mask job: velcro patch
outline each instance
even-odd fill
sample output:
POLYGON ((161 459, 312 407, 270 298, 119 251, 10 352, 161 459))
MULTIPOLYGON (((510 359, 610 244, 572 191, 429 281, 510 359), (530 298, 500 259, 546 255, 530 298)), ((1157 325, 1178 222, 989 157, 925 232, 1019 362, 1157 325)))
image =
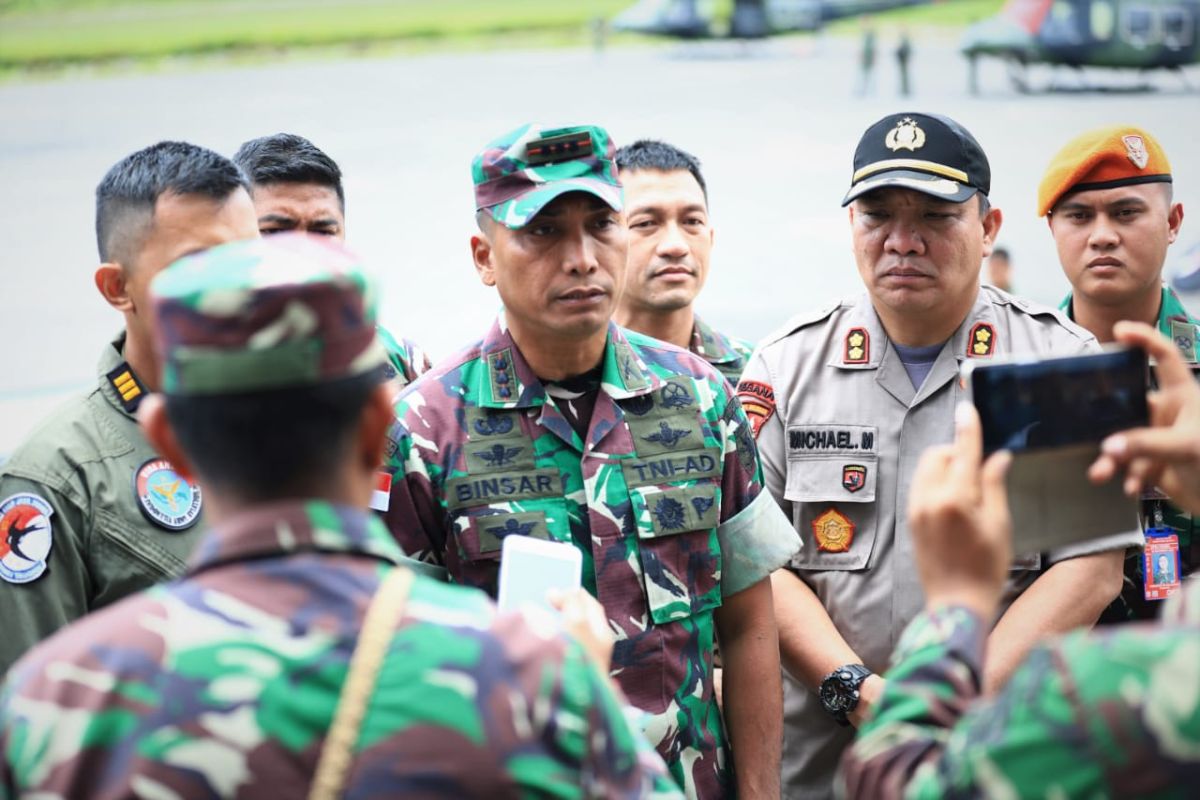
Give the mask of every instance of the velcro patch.
POLYGON ((740 381, 737 386, 736 393, 746 414, 750 421, 754 437, 757 438, 762 427, 775 412, 776 407, 773 389, 770 385, 756 381, 740 381))
POLYGON ((33 493, 17 493, 0 502, 0 579, 10 583, 19 584, 28 583, 37 579, 45 572, 52 543, 52 526, 50 521, 54 511, 47 501, 33 493))

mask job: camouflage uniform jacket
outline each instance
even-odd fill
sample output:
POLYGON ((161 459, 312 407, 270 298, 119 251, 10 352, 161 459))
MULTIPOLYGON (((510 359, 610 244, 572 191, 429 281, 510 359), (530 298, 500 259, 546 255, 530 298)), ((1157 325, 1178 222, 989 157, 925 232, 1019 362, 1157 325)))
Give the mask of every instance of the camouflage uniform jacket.
POLYGON ((183 572, 186 560, 202 535, 202 492, 175 476, 168 463, 159 458, 144 437, 133 414, 145 390, 122 357, 124 334, 105 346, 98 365, 98 384, 89 394, 73 399, 52 414, 13 454, 0 470, 0 573, 0 607, 4 608, 5 632, 0 638, 0 674, 35 644, 78 617, 183 572), (33 563, 11 549, 18 524, 35 531, 21 543, 33 563), (145 485, 151 480, 162 491, 178 483, 170 496, 156 494, 145 485), (41 521, 34 524, 20 521, 23 513, 41 521))
MULTIPOLYGON (((1191 574, 1200 563, 1200 538, 1195 517, 1171 504, 1165 496, 1155 491, 1147 494, 1141 505, 1141 517, 1144 529, 1153 526, 1157 511, 1161 515, 1165 527, 1172 529, 1178 537, 1181 575, 1185 577, 1191 574)), ((1173 341, 1196 376, 1200 379, 1200 321, 1189 313, 1173 289, 1164 284, 1157 327, 1162 334, 1173 341)), ((1100 622, 1119 622, 1134 619, 1155 619, 1162 602, 1146 599, 1143 583, 1143 557, 1140 551, 1129 555, 1125 562, 1124 579, 1121 594, 1104 612, 1100 622)), ((1059 306, 1073 320, 1072 295, 1068 294, 1059 306)))
MULTIPOLYGON (((232 518, 202 540, 185 576, 91 615, 32 651, 9 674, 0 706, 0 797, 303 798, 331 720, 367 606, 384 575, 404 558, 379 520, 357 509, 316 501, 294 501, 263 506, 232 518)), ((660 760, 628 724, 619 697, 575 642, 560 635, 552 620, 497 614, 483 595, 417 576, 358 735, 346 797, 609 797, 678 796, 660 760)))
POLYGON ((398 338, 394 336, 382 326, 377 326, 376 331, 385 348, 388 358, 388 365, 391 372, 388 377, 395 380, 399 386, 405 386, 430 369, 431 363, 427 354, 414 342, 406 338, 398 338))
POLYGON ((984 648, 990 625, 963 608, 945 608, 919 615, 909 626, 897 647, 882 698, 843 761, 840 781, 844 796, 885 800, 889 798, 1044 797, 1123 797, 1174 798, 1195 797, 1200 774, 1200 709, 1193 676, 1200 659, 1200 584, 1193 582, 1168 602, 1163 625, 1140 624, 1067 635, 1034 649, 995 698, 980 698, 984 648))
POLYGON ((728 336, 713 328, 696 315, 694 322, 689 350, 707 361, 724 376, 731 386, 735 387, 754 349, 750 342, 728 336))
POLYGON ((495 593, 502 537, 514 533, 573 543, 583 554, 583 584, 605 607, 616 641, 612 673, 633 704, 650 714, 647 734, 689 796, 719 797, 732 786, 725 733, 712 688, 713 612, 728 597, 763 580, 798 548, 798 539, 765 491, 748 421, 726 382, 701 359, 675 347, 610 325, 600 383, 586 438, 582 440, 524 359, 500 318, 485 339, 435 367, 400 395, 389 450, 394 477, 387 525, 410 556, 446 566, 453 580, 495 593))

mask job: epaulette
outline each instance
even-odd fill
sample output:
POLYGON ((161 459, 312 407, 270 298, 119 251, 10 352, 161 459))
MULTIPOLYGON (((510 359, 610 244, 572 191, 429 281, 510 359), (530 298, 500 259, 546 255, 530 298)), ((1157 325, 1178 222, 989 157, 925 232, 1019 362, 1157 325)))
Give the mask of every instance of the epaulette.
POLYGON ((1096 338, 1091 333, 1076 323, 1062 310, 1012 295, 992 287, 984 287, 990 290, 992 302, 998 305, 1008 305, 1028 316, 1053 319, 1065 330, 1083 342, 1096 338))
POLYGON ((761 340, 758 347, 762 348, 774 343, 802 329, 826 320, 839 308, 844 304, 840 300, 831 303, 815 311, 809 311, 801 312, 791 317, 788 321, 761 340))
POLYGON ((123 362, 105 375, 107 379, 120 400, 125 411, 130 414, 135 413, 146 392, 145 388, 127 363, 123 362))

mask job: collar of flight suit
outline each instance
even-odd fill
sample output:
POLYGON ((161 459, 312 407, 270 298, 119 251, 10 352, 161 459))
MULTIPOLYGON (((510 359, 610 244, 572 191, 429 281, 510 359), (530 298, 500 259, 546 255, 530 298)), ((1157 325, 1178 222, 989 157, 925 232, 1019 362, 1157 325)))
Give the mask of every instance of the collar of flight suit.
POLYGON ((237 514, 207 532, 188 562, 188 573, 193 574, 219 565, 287 555, 298 552, 356 553, 397 565, 405 560, 402 552, 378 517, 362 509, 315 500, 294 500, 265 504, 237 514))
POLYGON ((938 390, 949 381, 958 377, 961 364, 969 358, 989 360, 1008 354, 1008 344, 997 323, 998 316, 994 302, 987 292, 980 289, 970 310, 938 354, 936 361, 920 387, 914 388, 873 306, 869 294, 865 294, 841 316, 834 336, 827 366, 845 370, 877 370, 876 381, 899 401, 907 405, 921 401, 938 390), (855 330, 863 332, 867 338, 867 352, 865 360, 860 363, 847 363, 847 340, 855 330), (971 355, 971 347, 984 330, 992 343, 989 352, 981 356, 971 355))
MULTIPOLYGON (((480 358, 486 366, 479 373, 475 396, 479 406, 499 409, 532 408, 546 404, 546 393, 544 387, 527 363, 508 329, 502 311, 481 344, 480 358)), ((601 373, 601 389, 611 398, 617 400, 647 394, 662 386, 662 380, 647 368, 619 326, 609 321, 601 373)))
POLYGON ((136 421, 136 409, 147 392, 144 385, 122 357, 127 334, 123 329, 112 341, 103 348, 97 367, 99 388, 106 401, 120 413, 136 421))

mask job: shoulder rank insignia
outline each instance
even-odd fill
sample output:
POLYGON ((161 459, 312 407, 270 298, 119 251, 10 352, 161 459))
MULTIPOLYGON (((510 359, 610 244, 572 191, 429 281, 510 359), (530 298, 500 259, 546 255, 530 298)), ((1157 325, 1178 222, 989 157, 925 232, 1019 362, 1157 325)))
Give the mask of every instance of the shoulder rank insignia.
POLYGON ((842 475, 842 486, 849 492, 854 493, 860 490, 865 486, 867 470, 865 466, 861 465, 844 465, 842 475))
POLYGON ((830 507, 824 512, 816 517, 811 523, 814 537, 820 551, 835 553, 845 552, 849 550, 854 537, 855 527, 854 523, 834 507, 830 507))
POLYGON ((119 398, 125 411, 131 414, 135 412, 146 392, 144 388, 128 364, 123 362, 105 375, 107 379, 119 398))
POLYGON ((45 572, 52 542, 52 526, 50 520, 54 512, 48 502, 35 494, 25 492, 12 495, 0 502, 0 579, 10 583, 19 584, 28 583, 37 579, 45 572))
POLYGON ((995 330, 992 324, 984 322, 974 324, 970 332, 966 356, 971 357, 989 357, 995 352, 995 330))
POLYGON ((1197 363, 1196 350, 1196 326, 1192 323, 1185 320, 1170 319, 1170 326, 1171 339, 1179 350, 1185 362, 1192 364, 1197 363))
POLYGON ((753 435, 757 438, 762 427, 774 413, 776 407, 773 389, 770 385, 761 382, 742 380, 737 385, 736 394, 750 422, 753 435))
POLYGON ((847 333, 844 346, 843 363, 850 364, 861 364, 866 363, 870 360, 869 341, 869 333, 864 327, 851 328, 847 333))
POLYGON ((143 463, 136 471, 134 477, 135 494, 142 512, 148 520, 170 531, 182 531, 192 526, 198 519, 202 505, 201 487, 184 480, 166 459, 154 458, 143 463))

